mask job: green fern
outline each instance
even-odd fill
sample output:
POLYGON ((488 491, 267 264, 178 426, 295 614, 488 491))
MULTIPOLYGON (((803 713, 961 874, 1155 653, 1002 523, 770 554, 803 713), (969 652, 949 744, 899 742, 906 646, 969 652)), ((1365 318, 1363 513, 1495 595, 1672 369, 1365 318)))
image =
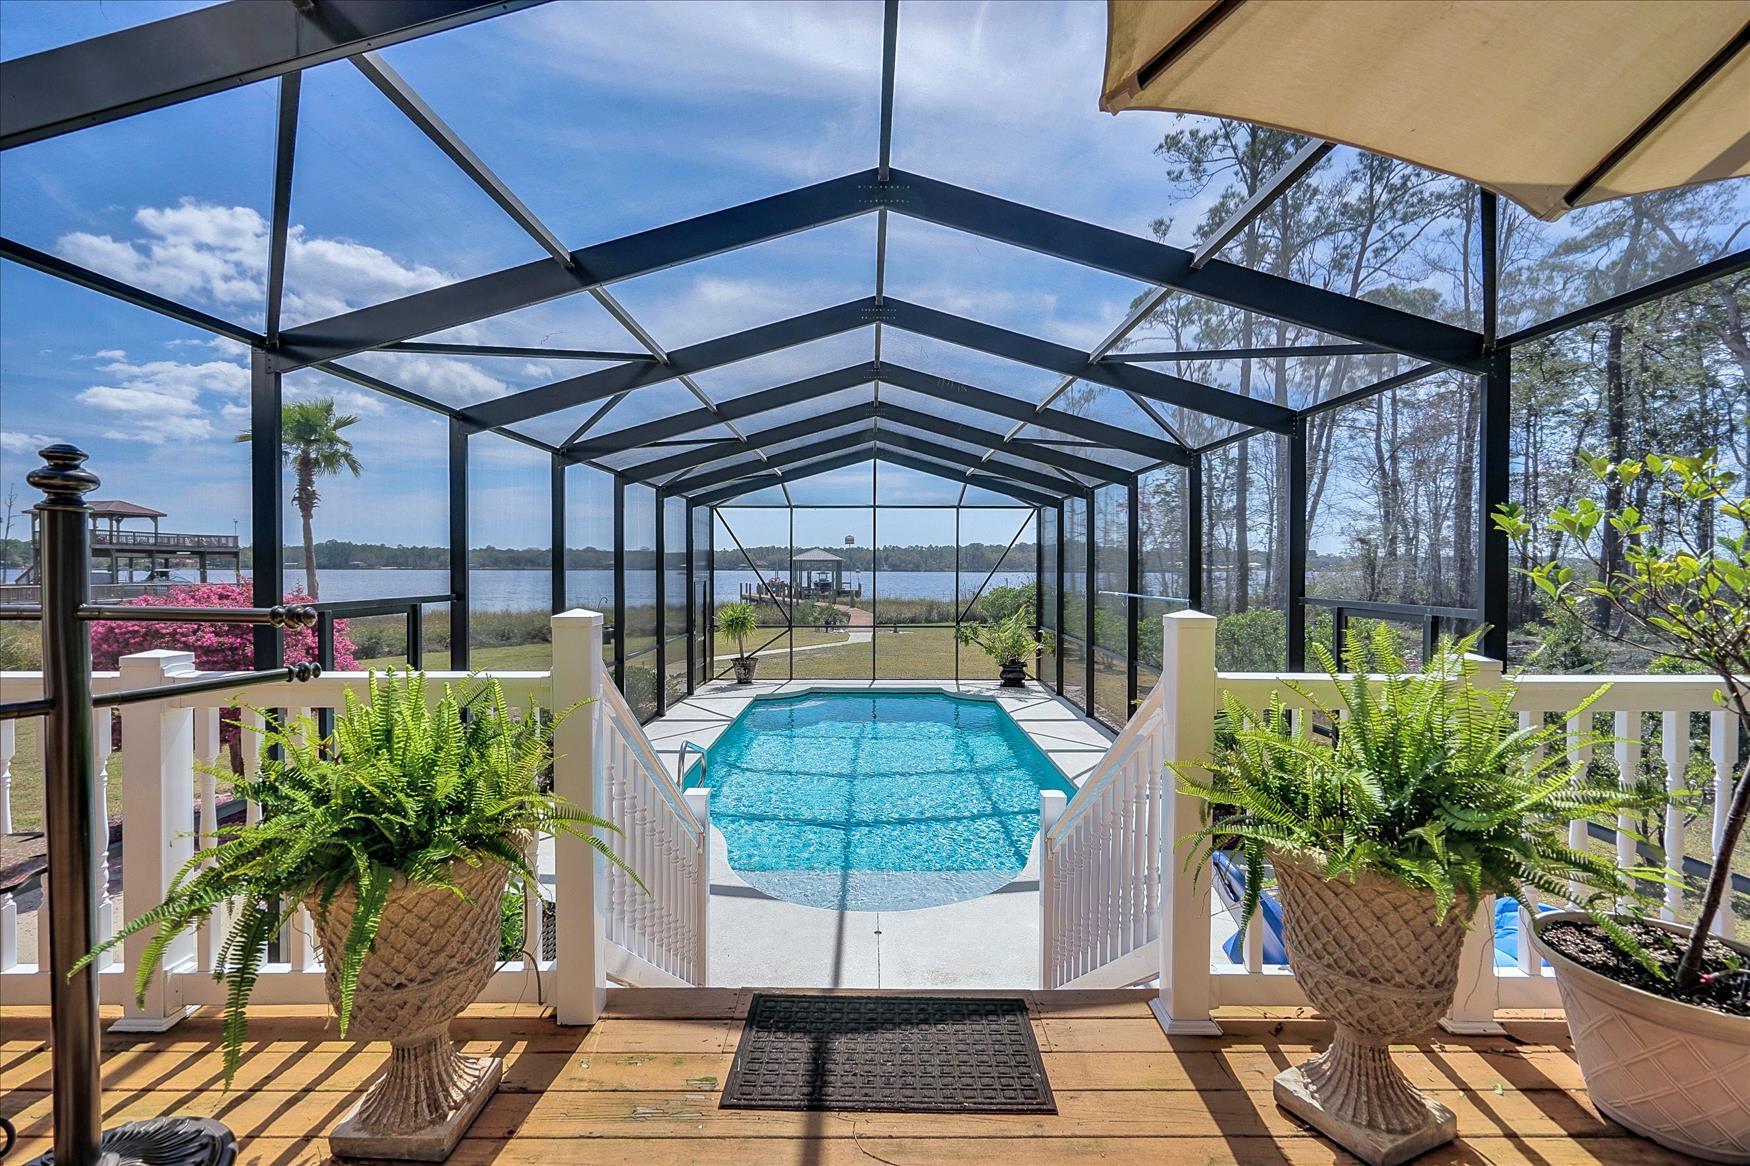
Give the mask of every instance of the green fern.
POLYGON ((361 966, 374 944, 390 885, 397 872, 413 884, 459 890, 450 874, 451 864, 503 863, 525 895, 540 895, 540 880, 526 859, 525 842, 531 836, 567 834, 584 840, 623 870, 625 866, 595 831, 616 829, 605 820, 572 808, 545 790, 556 718, 535 707, 513 711, 498 681, 487 679, 463 694, 446 685, 440 700, 428 702, 423 674, 371 675, 366 702, 349 690, 326 740, 309 717, 278 725, 264 712, 259 771, 253 779, 213 770, 262 810, 257 824, 219 827, 211 845, 177 872, 162 903, 132 920, 78 962, 75 972, 137 932, 157 928, 136 970, 135 990, 141 997, 171 940, 210 920, 216 907, 234 904, 230 925, 218 948, 213 976, 227 985, 223 1032, 226 1087, 240 1064, 250 998, 270 939, 289 921, 305 894, 316 893, 322 912, 348 884, 359 887, 356 912, 338 960, 340 1033, 347 1032, 361 966))
POLYGON ((1187 837, 1197 870, 1206 866, 1214 849, 1236 848, 1247 875, 1241 933, 1255 914, 1269 851, 1291 854, 1338 880, 1375 872, 1433 896, 1440 918, 1457 909, 1467 925, 1485 895, 1513 896, 1523 903, 1569 898, 1571 883, 1585 889, 1578 907, 1601 921, 1614 900, 1643 898, 1642 886, 1668 880, 1661 867, 1618 868, 1612 859, 1568 847, 1571 820, 1607 821, 1662 810, 1671 797, 1657 780, 1641 779, 1626 785, 1590 774, 1574 754, 1610 740, 1591 733, 1570 741, 1565 725, 1576 717, 1587 723, 1600 690, 1553 726, 1519 727, 1511 681, 1493 688, 1476 684, 1475 636, 1443 645, 1418 674, 1407 671, 1390 628, 1383 625, 1345 651, 1346 675, 1322 644, 1311 648, 1336 687, 1340 707, 1326 707, 1304 688, 1288 685, 1314 709, 1292 715, 1278 694, 1264 710, 1252 710, 1225 692, 1218 717, 1216 755, 1208 764, 1174 763, 1181 791, 1206 801, 1204 828, 1187 837))

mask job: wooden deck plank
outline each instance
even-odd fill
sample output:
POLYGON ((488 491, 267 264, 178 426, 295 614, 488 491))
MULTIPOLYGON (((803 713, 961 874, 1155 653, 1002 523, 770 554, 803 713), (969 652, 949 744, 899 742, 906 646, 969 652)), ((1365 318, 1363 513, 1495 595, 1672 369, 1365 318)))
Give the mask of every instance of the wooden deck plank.
MULTIPOLYGON (((717 1106, 752 990, 616 990, 604 1019, 591 1028, 561 1028, 537 1004, 470 1009, 453 1027, 469 1051, 506 1056, 506 1079, 452 1160, 462 1166, 547 1166, 574 1163, 826 1166, 877 1161, 904 1166, 1191 1163, 1297 1166, 1354 1161, 1273 1104, 1269 1086, 1275 1073, 1325 1047, 1331 1026, 1306 1012, 1226 1012, 1220 1038, 1166 1038, 1146 1010, 1147 992, 1025 993, 1060 1110, 1056 1115, 794 1113, 721 1109, 717 1106)), ((386 1045, 342 1042, 321 1008, 267 1008, 254 1012, 248 1053, 231 1092, 221 1089, 218 1017, 202 1014, 161 1035, 105 1037, 106 1110, 109 1123, 169 1113, 218 1116, 245 1140, 239 1166, 311 1166, 328 1160, 323 1138, 385 1061, 386 1045)), ((1433 1035, 1398 1047, 1397 1058, 1416 1084, 1433 1092, 1458 1113, 1461 1142, 1423 1160, 1435 1164, 1665 1166, 1680 1160, 1602 1120, 1590 1107, 1559 1016, 1513 1019, 1507 1037, 1433 1035)), ((20 1126, 22 1160, 46 1148, 50 1117, 46 1011, 0 1008, 0 1109, 20 1126)))
MULTIPOLYGON (((1070 1142, 1026 1139, 873 1138, 811 1139, 780 1144, 764 1139, 725 1139, 713 1144, 708 1161, 714 1166, 945 1166, 979 1166, 985 1162, 1011 1166, 1080 1166, 1159 1163, 1165 1166, 1354 1166, 1356 1159, 1315 1138, 1281 1143, 1267 1138, 1191 1138, 1174 1140, 1091 1138, 1070 1142)), ((578 1141, 520 1137, 513 1139, 465 1138, 449 1160, 450 1166, 613 1166, 700 1166, 698 1143, 657 1139, 578 1141)), ((1419 1166, 1685 1166, 1688 1160, 1638 1139, 1576 1140, 1565 1145, 1544 1141, 1533 1144, 1502 1138, 1478 1138, 1440 1148, 1417 1160, 1419 1166)), ((333 1166, 324 1139, 255 1138, 243 1145, 236 1166, 333 1166)), ((48 1148, 46 1140, 21 1140, 17 1153, 30 1157, 48 1148)))

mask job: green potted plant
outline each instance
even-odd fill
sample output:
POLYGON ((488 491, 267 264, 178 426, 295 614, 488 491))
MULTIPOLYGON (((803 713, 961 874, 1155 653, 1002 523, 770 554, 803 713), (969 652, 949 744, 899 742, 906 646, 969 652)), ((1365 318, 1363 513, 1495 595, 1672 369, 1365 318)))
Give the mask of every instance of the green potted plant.
MULTIPOLYGON (((1745 1072, 1745 1050, 1750 1048, 1750 946, 1711 934, 1725 900, 1733 857, 1750 811, 1750 763, 1738 758, 1711 864, 1692 925, 1680 926, 1652 918, 1617 917, 1610 927, 1574 913, 1552 913, 1536 920, 1533 942, 1555 971, 1581 1068, 1593 1103, 1611 1119, 1668 1147, 1710 1161, 1750 1163, 1750 1075, 1745 1072)), ((1537 531, 1519 506, 1502 507, 1496 526, 1528 552, 1533 538, 1555 534, 1589 570, 1583 575, 1559 559, 1537 562, 1526 574, 1557 609, 1593 625, 1601 609, 1609 617, 1593 629, 1618 641, 1653 649, 1719 677, 1718 699, 1744 729, 1750 726, 1750 492, 1708 452, 1698 456, 1650 456, 1618 462, 1584 454, 1580 460, 1597 478, 1664 511, 1658 530, 1631 504, 1610 515, 1590 499, 1555 509, 1537 531), (1607 528, 1622 549, 1606 563, 1600 543, 1607 528)))
POLYGON ((715 619, 716 633, 735 640, 738 654, 732 660, 736 684, 749 684, 753 681, 758 659, 747 652, 746 638, 757 633, 758 622, 752 605, 746 602, 736 602, 719 607, 715 619))
MULTIPOLYGON (((1279 695, 1259 711, 1224 693, 1216 756, 1206 765, 1176 763, 1181 791, 1205 800, 1211 813, 1192 839, 1197 869, 1208 867, 1214 847, 1230 849, 1247 876, 1241 930, 1251 922, 1270 866, 1279 891, 1289 963, 1311 1002, 1337 1025, 1328 1051, 1277 1076, 1273 1093, 1281 1104, 1369 1162, 1399 1162, 1453 1138, 1452 1111, 1419 1093, 1390 1059, 1390 1045, 1428 1028, 1450 1008, 1457 986, 1462 939, 1485 895, 1512 896, 1528 904, 1580 884, 1600 902, 1635 893, 1634 878, 1658 872, 1619 870, 1611 859, 1568 848, 1570 821, 1605 819, 1663 804, 1663 787, 1645 780, 1623 787, 1569 761, 1573 748, 1564 726, 1518 728, 1511 681, 1494 686, 1479 683, 1474 637, 1443 645, 1417 674, 1406 674, 1394 632, 1383 624, 1345 650, 1346 675, 1322 644, 1310 648, 1337 691, 1336 707, 1291 684, 1314 711, 1290 714, 1279 695)), ((1589 700, 1570 715, 1584 717, 1589 700)))
POLYGON ((1043 647, 1027 619, 1027 612, 1017 610, 1007 617, 994 623, 960 624, 955 628, 959 642, 964 646, 977 645, 999 665, 1002 687, 1023 687, 1026 676, 1026 661, 1036 657, 1043 647))
POLYGON ((335 1154, 442 1160, 499 1083, 501 1059, 463 1056, 448 1038, 449 1021, 476 997, 493 971, 501 939, 501 905, 508 879, 537 896, 541 883, 528 860, 529 843, 537 834, 573 834, 620 863, 595 831, 613 826, 567 805, 543 789, 555 719, 535 707, 513 712, 496 680, 482 682, 464 696, 446 684, 440 699, 428 703, 423 675, 371 676, 365 702, 349 689, 327 740, 308 717, 277 726, 267 717, 259 769, 254 778, 221 774, 261 810, 255 824, 220 826, 214 843, 177 872, 162 903, 137 916, 83 959, 87 963, 137 932, 157 928, 136 969, 136 990, 143 993, 168 944, 227 905, 228 927, 213 974, 228 985, 222 1030, 227 1086, 239 1065, 247 1028, 246 1010, 271 938, 307 908, 323 955, 325 985, 343 1036, 391 1041, 390 1064, 330 1138, 335 1154))

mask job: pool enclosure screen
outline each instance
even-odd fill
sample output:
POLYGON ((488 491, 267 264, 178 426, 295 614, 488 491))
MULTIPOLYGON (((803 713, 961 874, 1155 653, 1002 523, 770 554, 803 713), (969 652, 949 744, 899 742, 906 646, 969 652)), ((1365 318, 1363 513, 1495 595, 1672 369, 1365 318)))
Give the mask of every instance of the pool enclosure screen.
MULTIPOLYGON (((1001 132, 951 139, 912 90, 943 66, 901 35, 901 4, 839 6, 844 57, 862 62, 864 134, 847 133, 811 90, 793 124, 839 127, 818 142, 825 180, 744 187, 631 177, 564 151, 601 128, 550 114, 576 105, 611 121, 615 103, 559 88, 512 111, 516 136, 540 136, 541 178, 623 180, 625 197, 564 200, 521 171, 527 203, 435 107, 479 125, 486 114, 443 92, 449 75, 419 51, 435 44, 526 44, 491 38, 569 9, 449 1, 355 6, 357 27, 328 28, 323 5, 220 4, 10 60, 0 134, 10 173, 54 176, 60 140, 157 155, 235 109, 261 113, 259 182, 234 175, 212 199, 259 194, 259 317, 237 321, 243 300, 153 286, 152 264, 116 265, 118 247, 73 253, 11 204, 0 259, 112 310, 144 313, 248 359, 248 398, 226 406, 248 430, 253 600, 282 601, 288 488, 281 457, 284 403, 358 391, 431 425, 446 483, 447 585, 435 593, 322 604, 325 619, 405 621, 407 662, 433 664, 421 637, 447 624, 448 666, 487 665, 494 615, 474 561, 493 539, 506 448, 524 461, 518 494, 550 507, 551 606, 604 612, 606 664, 641 717, 722 676, 734 651, 710 630, 721 604, 746 600, 760 625, 749 650, 767 679, 983 679, 994 662, 957 642, 956 626, 1025 611, 1046 645, 1033 666, 1041 682, 1109 725, 1121 725, 1160 668, 1160 617, 1181 607, 1276 616, 1261 663, 1300 669, 1312 636, 1341 641, 1349 616, 1395 620, 1434 634, 1487 627, 1482 650, 1505 659, 1511 582, 1507 543, 1487 519, 1511 494, 1510 373, 1520 347, 1750 268, 1733 237, 1574 295, 1515 301, 1516 250, 1538 227, 1462 180, 1420 174, 1439 194, 1421 228, 1445 249, 1400 290, 1316 277, 1320 262, 1265 263, 1258 248, 1271 214, 1293 219, 1312 171, 1361 177, 1383 160, 1331 142, 1291 139, 1181 247, 1141 215, 1083 201, 1080 218, 1049 208, 1125 187, 1003 157, 1001 132), (1379 598, 1315 562, 1344 532, 1314 527, 1337 432, 1375 432, 1371 403, 1426 392, 1458 472, 1436 541, 1458 545, 1447 574, 1379 598), (361 149, 338 168, 332 151, 385 128, 437 148, 411 190, 453 181, 479 208, 418 237, 460 253, 365 295, 313 287, 310 209, 399 178, 361 149), (171 35, 203 53, 172 60, 155 49, 171 35), (690 290, 745 288, 763 278, 767 293, 687 297, 690 290)), ((1326 183, 1335 223, 1352 216, 1355 183, 1326 183)), ((281 635, 256 630, 256 666, 281 662, 281 635)), ((673 35, 709 37, 710 9, 695 6, 673 35)), ((919 7, 919 22, 974 19, 956 6, 919 7)), ((250 151, 202 150, 218 166, 250 151)), ((401 210, 391 195, 359 206, 401 210)))

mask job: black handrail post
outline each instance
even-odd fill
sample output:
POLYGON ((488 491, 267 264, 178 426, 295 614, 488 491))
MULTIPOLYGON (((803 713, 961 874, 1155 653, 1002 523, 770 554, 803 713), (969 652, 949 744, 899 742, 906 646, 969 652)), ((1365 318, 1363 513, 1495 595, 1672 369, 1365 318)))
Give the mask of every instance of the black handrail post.
MULTIPOLYGON (((250 449, 251 485, 252 598, 256 607, 271 607, 282 603, 283 586, 282 375, 269 369, 267 350, 256 348, 252 353, 250 449)), ((283 662, 283 639, 279 627, 260 623, 254 627, 254 666, 258 669, 274 668, 283 662)))
MULTIPOLYGON (((46 464, 27 475, 29 484, 43 491, 44 499, 34 508, 40 529, 43 666, 47 885, 41 925, 49 927, 53 1150, 30 1165, 96 1166, 104 1152, 98 970, 95 964, 64 974, 97 944, 98 869, 95 846, 100 828, 107 839, 107 816, 95 770, 91 645, 86 607, 90 584, 89 508, 82 497, 101 483, 83 464, 88 455, 70 444, 52 444, 38 451, 46 464)), ((235 1138, 221 1123, 208 1119, 166 1117, 119 1127, 108 1134, 118 1159, 132 1162, 228 1164, 235 1159, 235 1138)), ((308 608, 282 609, 275 605, 274 623, 292 615, 304 625, 308 608)), ((110 704, 120 697, 147 699, 147 693, 109 694, 110 704)))
POLYGON ((1341 667, 1346 645, 1347 619, 1347 613, 1345 608, 1338 606, 1333 609, 1332 622, 1332 656, 1341 667))
POLYGON ((449 427, 448 458, 449 546, 448 551, 451 601, 450 612, 450 669, 458 671, 468 671, 470 659, 469 514, 469 429, 461 420, 452 418, 449 427))
POLYGON ((406 660, 409 669, 415 671, 423 669, 423 605, 415 604, 407 608, 406 617, 407 622, 406 635, 406 660))
POLYGON ((1304 671, 1306 662, 1306 597, 1308 537, 1308 479, 1306 418, 1297 416, 1288 435, 1289 455, 1286 526, 1287 530, 1285 575, 1287 640, 1287 667, 1290 672, 1304 671))
POLYGON ((82 497, 100 484, 96 475, 82 468, 87 456, 73 446, 56 444, 39 451, 46 464, 27 475, 27 482, 45 493, 37 507, 42 550, 40 590, 42 610, 43 687, 53 706, 44 719, 48 880, 45 916, 50 935, 54 1161, 71 1166, 90 1166, 97 1161, 102 1133, 98 972, 93 964, 70 976, 61 974, 95 946, 97 894, 92 859, 95 831, 106 816, 93 770, 90 636, 79 610, 88 598, 90 558, 88 536, 90 510, 82 497))
POLYGON ((1201 611, 1205 608, 1204 531, 1203 456, 1199 452, 1186 468, 1186 594, 1190 610, 1201 611))

